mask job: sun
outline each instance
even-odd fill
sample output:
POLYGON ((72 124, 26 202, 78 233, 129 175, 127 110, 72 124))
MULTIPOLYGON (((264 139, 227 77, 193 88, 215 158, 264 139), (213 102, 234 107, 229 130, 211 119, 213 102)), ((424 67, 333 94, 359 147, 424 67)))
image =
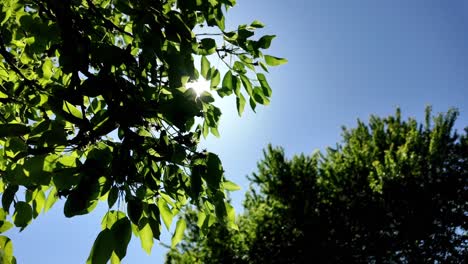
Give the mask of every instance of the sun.
POLYGON ((191 82, 186 84, 186 88, 190 88, 194 90, 196 92, 197 96, 199 96, 205 91, 209 91, 211 82, 201 78, 193 82, 191 82))

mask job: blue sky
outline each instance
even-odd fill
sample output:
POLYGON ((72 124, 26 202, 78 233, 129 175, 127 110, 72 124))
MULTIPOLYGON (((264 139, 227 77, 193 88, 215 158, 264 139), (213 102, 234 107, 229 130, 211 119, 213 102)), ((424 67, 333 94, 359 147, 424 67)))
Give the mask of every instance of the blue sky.
MULTIPOLYGON (((273 90, 273 97, 270 106, 258 108, 256 115, 249 111, 239 118, 232 98, 221 102, 223 113, 220 130, 221 138, 211 137, 202 144, 211 151, 219 154, 224 164, 227 177, 242 186, 243 190, 231 195, 237 210, 241 210, 241 200, 249 184, 245 176, 255 171, 257 162, 262 156, 262 149, 269 143, 284 147, 288 156, 300 153, 310 154, 315 150, 335 145, 340 139, 341 125, 354 126, 357 118, 367 120, 371 114, 386 115, 394 113, 396 107, 400 107, 404 116, 412 116, 422 121, 425 105, 432 105, 435 113, 445 111, 456 106, 461 112, 457 125, 458 129, 468 124, 468 2, 461 0, 446 1, 414 0, 377 1, 373 0, 345 1, 321 0, 270 1, 264 0, 238 0, 238 5, 227 13, 227 22, 232 26, 242 23, 250 23, 256 18, 268 25, 261 33, 278 35, 268 54, 288 58, 289 64, 271 70, 268 77, 273 90)), ((105 207, 98 208, 92 215, 67 219, 63 216, 61 204, 57 204, 50 212, 41 216, 19 235, 15 231, 7 233, 13 240, 18 263, 82 264, 86 259, 93 242, 100 229, 100 221, 105 207)), ((162 263, 166 249, 155 243, 152 255, 148 256, 141 248, 137 238, 133 238, 123 263, 162 263)))

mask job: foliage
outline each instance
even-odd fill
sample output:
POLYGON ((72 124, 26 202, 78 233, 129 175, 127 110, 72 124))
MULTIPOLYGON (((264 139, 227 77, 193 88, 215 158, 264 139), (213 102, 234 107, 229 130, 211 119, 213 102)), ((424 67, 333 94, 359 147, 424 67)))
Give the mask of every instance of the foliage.
POLYGON ((334 148, 328 148, 325 154, 318 152, 310 156, 299 155, 288 161, 281 148, 268 147, 264 158, 258 165, 258 172, 250 178, 256 186, 248 192, 244 204, 245 212, 237 218, 239 232, 218 223, 203 239, 196 236, 198 228, 189 226, 187 238, 168 254, 166 263, 381 263, 463 263, 468 252, 467 220, 468 202, 468 128, 460 135, 452 130, 458 113, 454 110, 435 116, 432 125, 428 107, 424 126, 411 119, 403 122, 399 109, 394 116, 385 118, 371 117, 369 125, 359 121, 356 128, 343 130, 343 142, 334 148))
MULTIPOLYGON (((218 156, 198 148, 200 136, 217 135, 221 112, 213 103, 215 98, 208 92, 199 95, 185 86, 201 77, 211 81, 211 90, 222 96, 235 95, 240 115, 248 99, 253 110, 259 104, 269 104, 271 89, 263 73, 268 67, 282 64, 287 60, 263 54, 263 50, 268 49, 274 36, 268 35, 253 39, 255 30, 265 25, 257 21, 230 31, 225 28, 225 11, 235 5, 235 0, 162 0, 158 1, 140 0, 2 0, 0 20, 0 190, 2 194, 1 233, 15 225, 23 230, 43 211, 47 211, 61 197, 65 198, 64 215, 70 217, 90 213, 101 199, 108 202, 109 210, 103 219, 102 230, 94 243, 88 263, 119 263, 133 234, 140 238, 144 250, 150 252, 154 239, 159 239, 162 221, 169 228, 174 217, 189 200, 206 215, 206 229, 217 219, 229 219, 232 209, 226 202, 223 169, 218 156), (211 66, 210 60, 224 62, 225 70, 211 66), (194 65, 200 59, 200 67, 194 65)), ((10 239, 2 236, 3 263, 13 262, 10 239)), ((181 238, 185 223, 179 220, 174 238, 174 246, 181 238)))

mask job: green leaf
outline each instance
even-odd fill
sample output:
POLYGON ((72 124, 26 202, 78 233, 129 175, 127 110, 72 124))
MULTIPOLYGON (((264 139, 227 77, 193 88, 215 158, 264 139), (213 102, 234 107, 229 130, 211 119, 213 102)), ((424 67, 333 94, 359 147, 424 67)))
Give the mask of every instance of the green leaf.
POLYGON ((246 25, 242 25, 238 27, 238 36, 239 34, 238 40, 242 40, 244 41, 248 39, 249 38, 254 35, 254 32, 246 28, 246 25))
POLYGON ((1 208, 0 209, 0 233, 4 233, 5 232, 13 227, 13 224, 11 222, 7 221, 6 222, 7 212, 1 208))
POLYGON ((153 237, 157 239, 160 232, 159 230, 160 222, 160 214, 158 206, 155 204, 148 204, 144 209, 144 214, 150 223, 150 225, 154 225, 155 226, 151 226, 153 230, 153 235, 157 235, 153 237))
POLYGON ((267 65, 272 66, 276 66, 281 65, 287 63, 287 59, 281 58, 276 57, 268 55, 264 55, 264 58, 267 65))
POLYGON ((203 136, 205 139, 208 135, 209 131, 209 127, 208 122, 205 121, 203 124, 202 131, 203 136))
POLYGON ((25 159, 23 166, 23 171, 26 176, 28 176, 31 182, 38 185, 49 185, 52 175, 50 172, 54 169, 50 167, 52 167, 46 158, 47 156, 42 155, 38 155, 25 159))
POLYGON ((125 217, 120 219, 112 225, 111 231, 113 235, 115 241, 119 241, 115 245, 114 252, 121 261, 126 255, 128 246, 128 245, 131 239, 132 234, 131 227, 131 222, 127 219, 129 218, 125 217))
POLYGON ((76 107, 70 103, 66 101, 63 101, 63 105, 62 110, 69 114, 70 114, 75 117, 80 119, 84 119, 83 118, 81 111, 76 107))
POLYGON ((118 199, 119 193, 119 189, 115 186, 113 186, 110 190, 108 196, 108 207, 111 208, 113 207, 115 203, 118 199))
POLYGON ((253 98, 252 95, 249 100, 249 104, 250 104, 252 110, 255 112, 256 104, 256 103, 253 98))
POLYGON ((173 237, 172 236, 171 247, 173 248, 183 239, 185 228, 186 230, 186 221, 181 216, 177 222, 175 231, 173 237))
POLYGON ((239 96, 241 88, 241 83, 239 79, 241 79, 237 76, 234 76, 233 79, 234 91, 235 95, 239 96))
POLYGON ((2 221, 6 220, 7 214, 7 212, 2 208, 0 208, 0 221, 2 221))
POLYGON ((200 49, 202 50, 201 55, 210 55, 216 52, 216 43, 214 39, 210 38, 205 38, 201 40, 200 45, 201 43, 200 49))
POLYGON ((115 243, 117 242, 114 237, 112 232, 108 229, 103 229, 99 234, 96 239, 94 243, 91 251, 86 263, 89 264, 106 264, 110 258, 114 248, 115 243))
POLYGON ((44 212, 47 212, 55 203, 58 199, 58 195, 57 190, 55 187, 52 187, 47 197, 44 208, 44 212))
MULTIPOLYGON (((266 49, 268 49, 270 47, 272 40, 277 36, 273 35, 264 35, 266 36, 262 36, 258 41, 258 44, 259 48, 266 49)), ((267 54, 265 57, 268 56, 267 54)), ((270 55, 269 57, 271 57, 270 55)))
POLYGON ((216 88, 219 84, 221 80, 220 73, 217 69, 213 71, 211 75, 212 75, 211 78, 211 83, 210 87, 212 88, 216 88))
POLYGON ((224 200, 224 196, 222 192, 218 191, 215 196, 214 200, 215 210, 216 217, 220 220, 225 220, 227 216, 227 211, 226 204, 224 200))
POLYGON ((202 56, 201 61, 201 75, 207 80, 211 79, 210 78, 209 74, 208 74, 210 70, 210 63, 208 59, 204 56, 202 56))
POLYGON ((206 163, 207 167, 207 171, 206 173, 202 175, 209 187, 215 190, 219 189, 223 173, 223 169, 222 166, 221 161, 217 155, 212 153, 208 153, 206 163))
POLYGON ((202 211, 199 211, 198 214, 197 225, 199 228, 203 228, 202 227, 207 217, 206 213, 202 211))
POLYGON ((245 106, 246 100, 242 93, 239 93, 239 96, 236 97, 236 103, 237 109, 239 116, 241 116, 244 110, 245 106))
POLYGON ((263 94, 267 97, 271 97, 272 93, 272 91, 270 87, 264 74, 260 73, 257 73, 257 78, 262 88, 263 94))
POLYGON ((76 157, 72 156, 62 156, 56 160, 54 160, 54 162, 56 161, 58 162, 65 167, 71 168, 75 168, 77 165, 77 163, 78 159, 76 157))
POLYGON ((53 65, 53 64, 51 60, 50 59, 46 59, 43 64, 42 67, 42 69, 43 77, 48 80, 49 79, 53 76, 53 71, 52 73, 53 65))
POLYGON ((239 186, 233 182, 228 180, 226 180, 225 182, 224 180, 223 186, 224 184, 224 189, 230 191, 236 191, 241 189, 240 186, 239 186))
POLYGON ((265 63, 261 61, 260 60, 259 64, 261 67, 265 72, 269 72, 267 67, 265 63))
POLYGON ((30 128, 27 126, 23 124, 0 124, 0 137, 8 137, 21 136, 29 133, 30 132, 30 128))
POLYGON ((153 233, 151 227, 147 218, 142 218, 139 224, 139 235, 142 247, 147 253, 148 255, 149 253, 150 255, 153 244, 153 233))
POLYGON ((130 219, 134 224, 138 224, 142 215, 143 211, 143 204, 140 200, 132 199, 133 200, 129 200, 127 204, 127 212, 130 219))
POLYGON ((0 221, 0 233, 3 233, 7 231, 13 227, 13 224, 11 222, 7 221, 0 221))
POLYGON ((246 91, 249 96, 252 96, 252 89, 253 91, 252 85, 250 81, 247 77, 248 76, 242 75, 240 75, 240 77, 242 84, 246 91))
POLYGON ((253 97, 255 101, 256 102, 264 105, 268 105, 269 103, 269 101, 264 94, 264 93, 261 87, 255 87, 253 93, 253 97))
POLYGON ((210 131, 214 136, 219 138, 220 136, 218 129, 215 127, 210 127, 210 131))
POLYGON ((121 264, 121 260, 120 259, 116 254, 115 252, 112 252, 111 259, 110 257, 111 264, 121 264))
POLYGON ((25 227, 30 223, 33 217, 33 211, 31 207, 28 203, 21 201, 20 201, 15 204, 15 211, 13 215, 13 221, 15 225, 15 226, 24 228, 25 227))
POLYGON ((246 71, 245 66, 243 62, 239 61, 235 61, 233 67, 232 67, 234 71, 238 73, 239 74, 245 74, 247 73, 247 69, 246 71))
POLYGON ((13 246, 11 241, 8 237, 4 236, 0 236, 0 250, 2 254, 0 256, 0 263, 5 264, 10 264, 17 263, 12 261, 14 261, 13 252, 13 246))
POLYGON ((199 100, 205 103, 213 103, 215 100, 211 94, 212 93, 206 92, 208 91, 203 91, 199 96, 199 100))
POLYGON ((258 28, 262 28, 266 25, 265 24, 257 20, 254 20, 250 25, 251 27, 258 28))
POLYGON ((126 218, 127 218, 124 212, 120 211, 110 210, 104 215, 102 220, 101 222, 101 226, 103 230, 107 228, 107 229, 111 229, 111 228, 115 223, 121 219, 126 218))
POLYGON ((8 186, 5 190, 2 195, 2 205, 3 209, 7 212, 9 212, 9 210, 10 206, 14 199, 15 195, 19 188, 18 185, 8 185, 8 186))
POLYGON ((78 215, 82 215, 87 214, 93 210, 97 205, 97 197, 99 193, 99 190, 92 186, 89 186, 90 189, 84 189, 86 190, 81 189, 72 191, 70 195, 68 195, 64 208, 64 213, 66 217, 72 217, 78 215))
POLYGON ((217 90, 218 95, 221 97, 227 96, 233 93, 235 86, 236 88, 236 83, 237 79, 233 76, 231 71, 229 71, 223 76, 222 86, 221 88, 217 90))
POLYGON ((236 217, 236 215, 235 210, 233 206, 226 202, 225 201, 225 205, 227 214, 228 227, 229 227, 235 230, 238 230, 238 226, 237 226, 235 221, 236 217))
POLYGON ((76 175, 77 169, 75 168, 64 168, 57 171, 59 172, 54 173, 52 180, 57 190, 62 190, 69 189, 73 186, 79 183, 79 176, 76 175))
POLYGON ((32 202, 33 208, 33 217, 36 218, 40 213, 44 207, 45 206, 46 198, 44 192, 41 190, 37 190, 39 191, 35 192, 34 198, 32 202))
POLYGON ((163 199, 159 198, 161 199, 158 199, 158 206, 160 213, 160 214, 167 229, 168 230, 169 230, 172 222, 173 216, 171 209, 168 207, 167 202, 163 199))
POLYGON ((235 215, 235 210, 232 205, 228 204, 230 203, 225 202, 226 209, 227 213, 227 217, 228 221, 234 223, 235 221, 236 213, 235 215))
POLYGON ((239 55, 239 58, 241 62, 242 62, 244 66, 251 70, 255 72, 254 62, 253 59, 245 55, 239 55))

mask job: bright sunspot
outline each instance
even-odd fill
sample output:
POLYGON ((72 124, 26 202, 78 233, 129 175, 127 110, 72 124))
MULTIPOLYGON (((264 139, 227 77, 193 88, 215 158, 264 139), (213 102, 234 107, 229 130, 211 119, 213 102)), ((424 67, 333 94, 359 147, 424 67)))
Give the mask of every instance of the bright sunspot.
POLYGON ((188 88, 192 88, 196 93, 198 97, 199 96, 205 91, 209 91, 210 89, 210 81, 208 81, 202 78, 198 80, 193 82, 187 83, 186 87, 188 88))

